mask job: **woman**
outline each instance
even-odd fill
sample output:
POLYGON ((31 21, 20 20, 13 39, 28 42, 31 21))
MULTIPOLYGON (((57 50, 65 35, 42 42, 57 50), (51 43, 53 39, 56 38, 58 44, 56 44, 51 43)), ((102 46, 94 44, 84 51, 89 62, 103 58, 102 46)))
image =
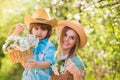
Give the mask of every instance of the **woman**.
POLYGON ((58 25, 58 29, 60 32, 59 31, 60 37, 59 48, 58 52, 56 56, 57 61, 55 65, 53 67, 53 73, 54 71, 52 78, 54 80, 81 80, 82 78, 82 74, 84 69, 84 65, 81 59, 77 54, 77 52, 79 48, 83 48, 85 45, 87 41, 86 35, 83 28, 82 27, 78 22, 69 21, 65 20, 66 21, 60 21, 58 25))

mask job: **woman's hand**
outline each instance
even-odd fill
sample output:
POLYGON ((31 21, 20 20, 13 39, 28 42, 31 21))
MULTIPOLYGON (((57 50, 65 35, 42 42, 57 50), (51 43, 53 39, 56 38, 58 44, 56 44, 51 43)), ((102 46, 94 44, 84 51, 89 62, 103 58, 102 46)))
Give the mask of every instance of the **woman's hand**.
POLYGON ((66 62, 66 70, 72 74, 73 74, 74 80, 80 80, 82 77, 82 73, 81 72, 74 63, 74 62, 71 61, 71 59, 68 59, 66 62))
POLYGON ((77 74, 75 73, 79 70, 78 69, 75 64, 70 60, 72 59, 68 59, 66 62, 66 70, 67 70, 72 74, 77 74))

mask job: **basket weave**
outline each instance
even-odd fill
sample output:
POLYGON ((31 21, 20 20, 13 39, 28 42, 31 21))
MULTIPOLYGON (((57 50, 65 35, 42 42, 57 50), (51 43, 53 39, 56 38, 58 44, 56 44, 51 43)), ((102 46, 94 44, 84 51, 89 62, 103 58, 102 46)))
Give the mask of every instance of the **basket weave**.
POLYGON ((10 53, 9 52, 10 59, 12 63, 24 62, 28 60, 29 59, 31 59, 33 55, 32 54, 32 48, 29 49, 29 50, 22 52, 18 50, 15 50, 10 53))
MULTIPOLYGON (((31 59, 33 55, 32 54, 32 47, 31 47, 26 51, 22 52, 19 50, 13 50, 13 51, 9 53, 10 59, 12 63, 25 62, 29 59, 31 59)), ((24 24, 24 33, 28 39, 29 32, 24 24)), ((9 31, 9 35, 11 35, 15 27, 15 25, 13 25, 9 31)), ((29 43, 29 38, 28 41, 29 43)))
POLYGON ((73 75, 67 71, 65 74, 60 74, 59 76, 54 74, 54 71, 52 75, 52 80, 74 80, 73 77, 73 75))

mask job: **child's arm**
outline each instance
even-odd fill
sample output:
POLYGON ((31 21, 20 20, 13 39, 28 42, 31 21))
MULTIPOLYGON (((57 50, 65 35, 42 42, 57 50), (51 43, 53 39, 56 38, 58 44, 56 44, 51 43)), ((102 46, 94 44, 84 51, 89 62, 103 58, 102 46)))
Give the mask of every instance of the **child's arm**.
POLYGON ((30 60, 30 64, 27 66, 29 69, 36 68, 48 68, 49 67, 51 63, 49 61, 37 62, 33 60, 30 60))
POLYGON ((47 56, 46 54, 45 61, 41 62, 37 62, 33 60, 30 60, 30 64, 26 67, 31 68, 47 68, 51 66, 51 64, 54 64, 55 63, 54 56, 56 49, 54 45, 52 44, 51 43, 48 49, 49 51, 46 52, 47 56))
POLYGON ((16 29, 15 30, 10 36, 19 36, 20 34, 24 29, 24 24, 19 23, 15 25, 16 29))

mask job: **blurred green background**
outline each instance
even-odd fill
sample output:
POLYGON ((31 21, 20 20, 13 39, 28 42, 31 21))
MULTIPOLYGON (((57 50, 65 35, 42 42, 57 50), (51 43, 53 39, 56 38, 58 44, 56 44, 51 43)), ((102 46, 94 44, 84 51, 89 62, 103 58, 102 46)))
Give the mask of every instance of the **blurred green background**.
MULTIPOLYGON (((78 51, 79 54, 83 60, 85 64, 85 76, 83 80, 120 80, 120 0, 4 0, 0 0, 0 80, 21 80, 22 74, 22 73, 24 69, 19 63, 15 64, 12 64, 9 59, 9 55, 3 53, 2 48, 2 44, 3 46, 4 42, 8 36, 9 29, 11 29, 11 26, 17 23, 24 23, 24 15, 27 14, 33 15, 32 14, 35 10, 35 9, 40 7, 45 8, 49 11, 51 18, 56 17, 59 21, 62 20, 76 20, 80 22, 83 25, 87 35, 88 41, 86 46, 82 49, 78 51)), ((53 36, 51 37, 51 41, 57 46, 58 39, 54 32, 53 31, 53 36)))

